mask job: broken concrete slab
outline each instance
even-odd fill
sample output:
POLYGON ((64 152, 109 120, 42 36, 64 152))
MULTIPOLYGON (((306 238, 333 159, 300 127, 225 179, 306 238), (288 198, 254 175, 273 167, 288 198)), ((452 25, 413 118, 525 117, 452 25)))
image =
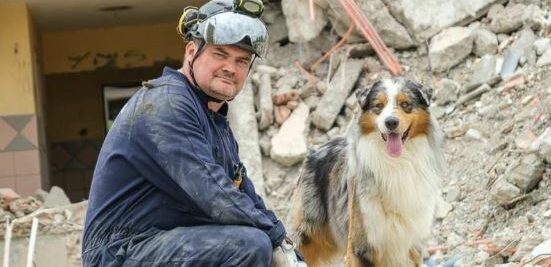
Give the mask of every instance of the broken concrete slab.
POLYGON ((257 96, 258 100, 258 110, 260 114, 258 125, 258 129, 262 130, 268 128, 272 124, 274 120, 273 113, 272 88, 271 83, 271 77, 269 73, 265 73, 260 75, 260 79, 259 83, 257 96))
POLYGON ((253 182, 260 196, 264 196, 264 184, 260 148, 259 144, 258 127, 254 107, 254 97, 251 83, 247 82, 244 89, 242 91, 234 100, 230 102, 230 106, 228 116, 229 123, 232 130, 239 145, 239 155, 241 160, 247 169, 248 176, 253 182))
MULTIPOLYGON (((368 14, 368 18, 370 22, 377 31, 381 38, 387 46, 393 47, 399 49, 403 49, 415 46, 415 44, 408 32, 390 13, 384 3, 380 0, 371 0, 369 1, 359 1, 358 4, 364 14, 368 14)), ((347 30, 351 22, 351 20, 338 1, 327 1, 330 7, 329 13, 331 22, 338 34, 342 36, 347 30)), ((351 38, 353 40, 365 40, 358 30, 351 38)))
POLYGON ((545 66, 551 64, 551 49, 548 49, 537 61, 536 66, 539 67, 545 66))
POLYGON ((429 58, 432 70, 435 72, 443 72, 460 63, 470 54, 473 48, 473 43, 474 37, 471 29, 464 27, 450 27, 432 38, 429 47, 429 58))
POLYGON ((315 111, 312 115, 312 121, 317 127, 326 131, 330 129, 341 110, 346 100, 357 80, 363 68, 363 61, 353 60, 342 62, 331 81, 329 87, 321 99, 315 111))
POLYGON ((519 188, 522 192, 526 193, 533 189, 542 178, 542 175, 545 167, 542 160, 538 157, 536 153, 531 153, 526 156, 516 165, 512 167, 511 171, 505 174, 505 179, 519 188))
POLYGON ((288 119, 284 122, 279 131, 271 140, 271 148, 270 157, 275 161, 285 166, 291 166, 302 161, 306 155, 307 151, 307 147, 306 132, 308 124, 307 124, 309 112, 309 108, 306 104, 301 102, 288 119))
POLYGON ((442 106, 453 102, 457 100, 460 86, 456 81, 450 79, 444 78, 437 83, 435 87, 436 87, 434 98, 435 98, 435 103, 442 106))
POLYGON ((534 42, 533 46, 536 52, 537 56, 540 56, 544 54, 547 50, 551 49, 551 39, 547 38, 540 38, 534 42))
POLYGON ((479 0, 457 1, 452 2, 443 0, 383 0, 390 9, 392 15, 398 19, 413 35, 418 41, 424 41, 448 27, 458 25, 465 25, 474 20, 484 15, 493 4, 506 2, 502 0, 479 0))
MULTIPOLYGON (((67 235, 45 235, 39 233, 36 238, 35 249, 35 253, 32 266, 43 267, 64 267, 68 266, 67 256, 68 256, 66 244, 67 235)), ((9 255, 9 266, 27 266, 27 257, 29 242, 28 238, 15 238, 11 240, 9 255)), ((5 243, 2 239, 0 242, 0 261, 4 261, 3 255, 4 256, 5 243)))
POLYGON ((46 208, 50 208, 63 206, 71 204, 71 203, 69 199, 65 193, 63 189, 57 186, 53 186, 50 190, 50 191, 46 196, 44 202, 44 207, 46 208))
POLYGON ((520 28, 523 24, 523 18, 524 12, 527 6, 520 4, 516 4, 512 5, 508 5, 505 9, 500 12, 498 12, 492 20, 490 25, 490 29, 495 33, 510 33, 520 28))
POLYGON ((493 55, 486 55, 476 61, 472 68, 472 74, 469 79, 465 87, 468 88, 475 88, 485 83, 491 84, 489 82, 497 76, 496 69, 496 57, 493 55))
POLYGON ((482 28, 476 28, 474 34, 474 44, 473 51, 476 55, 481 56, 488 54, 496 54, 498 46, 497 36, 492 32, 486 29, 482 28))
POLYGON ((509 182, 505 179, 498 179, 491 189, 492 196, 499 204, 504 205, 508 205, 515 199, 521 195, 521 190, 517 187, 509 182))
POLYGON ((281 6, 286 19, 286 24, 289 31, 289 40, 292 42, 302 43, 310 41, 319 35, 328 22, 328 19, 323 9, 315 3, 314 8, 315 17, 313 21, 310 16, 310 10, 308 1, 282 0, 281 2, 281 6))

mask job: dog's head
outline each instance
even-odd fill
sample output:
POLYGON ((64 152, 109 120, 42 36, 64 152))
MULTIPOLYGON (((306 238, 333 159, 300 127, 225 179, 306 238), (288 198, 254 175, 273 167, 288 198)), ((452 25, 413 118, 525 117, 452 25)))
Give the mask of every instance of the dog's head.
POLYGON ((381 80, 376 82, 369 88, 357 91, 357 96, 362 112, 359 123, 363 135, 367 135, 377 133, 384 143, 388 154, 392 157, 400 157, 405 143, 409 140, 421 135, 427 135, 430 128, 430 118, 429 107, 432 90, 428 87, 403 77, 396 77, 396 78, 381 80))

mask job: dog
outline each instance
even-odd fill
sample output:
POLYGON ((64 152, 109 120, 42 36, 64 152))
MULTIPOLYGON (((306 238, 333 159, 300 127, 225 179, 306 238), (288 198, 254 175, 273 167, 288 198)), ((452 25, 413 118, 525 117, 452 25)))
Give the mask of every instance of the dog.
POLYGON ((437 202, 440 198, 440 178, 445 168, 444 157, 441 148, 442 138, 436 121, 429 109, 432 89, 405 77, 378 80, 366 90, 359 90, 357 97, 361 111, 356 113, 343 137, 333 139, 308 154, 304 162, 292 200, 294 210, 290 215, 292 237, 309 266, 317 266, 329 262, 339 255, 345 255, 346 266, 398 267, 407 266, 422 266, 422 247, 424 239, 430 234, 437 202))

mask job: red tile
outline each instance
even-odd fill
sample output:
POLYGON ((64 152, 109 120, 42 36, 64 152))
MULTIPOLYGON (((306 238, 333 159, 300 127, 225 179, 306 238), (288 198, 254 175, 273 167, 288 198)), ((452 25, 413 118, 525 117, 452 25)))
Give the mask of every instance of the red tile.
POLYGON ((27 196, 33 195, 36 191, 37 190, 41 188, 41 179, 40 175, 29 175, 27 176, 18 176, 15 178, 16 190, 17 193, 24 197, 27 196))
POLYGON ((40 165, 39 150, 28 150, 26 151, 22 151, 14 152, 15 166, 16 176, 24 175, 29 175, 40 174, 40 165))
POLYGON ((16 184, 15 183, 15 177, 0 177, 0 188, 10 188, 14 190, 15 191, 16 184))
POLYGON ((1 153, 0 151, 0 177, 13 177, 15 174, 15 170, 14 157, 13 152, 7 152, 1 153))

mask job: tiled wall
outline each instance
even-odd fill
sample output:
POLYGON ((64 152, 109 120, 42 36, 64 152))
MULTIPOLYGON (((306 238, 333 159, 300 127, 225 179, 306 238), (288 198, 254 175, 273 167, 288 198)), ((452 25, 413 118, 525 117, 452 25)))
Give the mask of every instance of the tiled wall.
POLYGON ((40 157, 38 148, 37 127, 36 116, 32 114, 25 114, 21 115, 0 116, 0 187, 10 187, 23 196, 32 195, 37 189, 41 188, 40 161, 40 157))
POLYGON ((88 198, 93 172, 101 146, 103 140, 85 140, 83 141, 63 142, 51 144, 50 149, 50 169, 52 173, 51 178, 51 184, 62 187, 72 202, 81 201, 88 198))

